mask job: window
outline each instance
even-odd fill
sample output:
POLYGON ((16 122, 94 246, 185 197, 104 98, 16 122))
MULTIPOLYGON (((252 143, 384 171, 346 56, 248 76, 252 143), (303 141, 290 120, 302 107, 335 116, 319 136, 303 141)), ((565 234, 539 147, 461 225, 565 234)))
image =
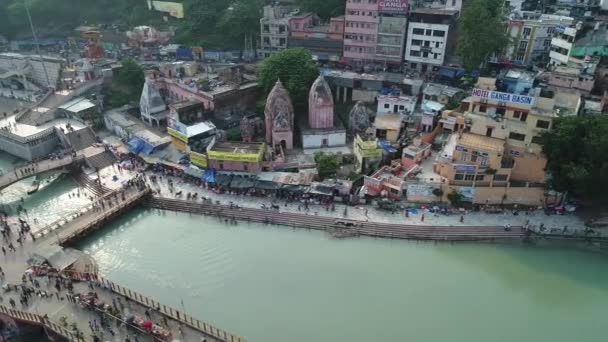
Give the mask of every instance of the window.
POLYGON ((438 59, 438 54, 436 53, 434 53, 434 59, 438 59))
POLYGON ((524 60, 525 54, 524 52, 519 52, 521 53, 516 54, 515 59, 516 61, 520 61, 520 62, 524 60))
POLYGON ((550 47, 551 43, 551 40, 545 40, 543 44, 543 45, 545 48, 550 47))
POLYGON ((247 165, 243 165, 243 169, 244 171, 248 171, 248 166, 247 165))
POLYGON ((537 120, 536 125, 537 129, 538 128, 548 129, 550 125, 550 122, 545 120, 537 120))
POLYGON ((414 28, 413 30, 413 34, 422 35, 424 35, 424 30, 422 29, 414 28))
POLYGON ((496 108, 496 114, 503 116, 505 115, 506 111, 507 110, 503 107, 504 108, 496 108))
POLYGON ((279 40, 279 44, 280 46, 284 46, 286 43, 286 39, 284 38, 280 38, 279 40))
POLYGON ((521 41, 519 45, 519 50, 526 50, 528 43, 527 41, 521 41))
POLYGON ((487 167, 488 165, 488 157, 487 153, 482 153, 481 158, 480 167, 487 167))
POLYGON ((479 174, 475 176, 475 181, 483 181, 485 176, 486 175, 480 174, 479 174))
POLYGON ((460 173, 459 174, 455 174, 454 179, 457 180, 463 180, 464 178, 464 174, 460 173))
POLYGON ((428 58, 428 52, 423 52, 422 55, 422 57, 427 58, 428 58))
POLYGON ((520 121, 525 122, 526 122, 528 114, 527 112, 522 112, 520 119, 520 121))
POLYGON ((439 48, 440 46, 440 42, 436 42, 435 45, 436 48, 439 48))
POLYGON ((531 28, 524 28, 523 32, 523 36, 526 37, 530 35, 531 33, 531 28))
POLYGON ((547 30, 547 34, 550 35, 555 31, 555 27, 548 27, 547 30))
POLYGON ((514 119, 519 119, 521 117, 522 113, 521 111, 514 111, 513 116, 514 119))
POLYGON ((430 41, 424 41, 424 47, 430 47, 430 41))
POLYGON ((285 26, 283 25, 279 25, 279 33, 284 33, 285 31, 285 26))
POLYGON ((421 46, 422 44, 422 40, 419 40, 415 39, 413 40, 412 41, 412 46, 421 46))
POLYGON ((462 151, 460 160, 464 162, 466 162, 468 158, 468 153, 464 152, 463 153, 462 151))
POLYGON ((498 181, 500 182, 507 181, 508 177, 508 175, 500 174, 495 174, 494 177, 494 181, 498 181))
POLYGON ((219 166, 220 169, 224 169, 224 167, 223 163, 220 163, 219 166))
POLYGON ((478 156, 478 152, 477 151, 473 151, 471 155, 471 162, 476 163, 477 161, 478 156))
POLYGON ((535 144, 539 144, 540 145, 542 141, 541 137, 539 136, 533 136, 531 140, 531 142, 535 144))
POLYGON ((485 105, 479 105, 479 112, 484 113, 486 112, 487 108, 485 105))
POLYGON ((267 33, 269 32, 269 25, 265 24, 263 27, 263 31, 267 33))
POLYGON ((384 108, 387 109, 391 108, 390 107, 390 104, 386 103, 385 105, 384 103, 384 108))
POLYGON ((466 174, 465 177, 465 181, 473 181, 475 177, 475 175, 473 174, 466 174))
POLYGON ((432 35, 432 30, 430 29, 426 29, 425 35, 430 36, 432 35))
POLYGON ((405 108, 405 106, 403 105, 399 105, 399 110, 404 110, 405 108))
POLYGON ((525 135, 523 134, 512 132, 510 132, 509 136, 509 140, 510 139, 521 141, 524 141, 525 139, 525 135))
POLYGON ((421 53, 420 51, 410 51, 410 56, 416 57, 420 57, 421 53))
POLYGON ((433 36, 438 37, 444 37, 445 35, 445 31, 439 30, 434 30, 433 32, 433 36))

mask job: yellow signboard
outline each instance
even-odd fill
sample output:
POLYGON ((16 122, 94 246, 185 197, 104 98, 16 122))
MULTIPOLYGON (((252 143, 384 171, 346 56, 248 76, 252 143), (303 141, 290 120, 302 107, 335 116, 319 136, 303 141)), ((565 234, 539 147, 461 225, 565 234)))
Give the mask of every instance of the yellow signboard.
POLYGON ((174 129, 168 127, 167 130, 169 135, 170 135, 182 141, 187 144, 188 142, 188 137, 184 134, 174 129))
POLYGON ((235 161, 248 162, 257 162, 261 161, 262 157, 262 153, 252 154, 245 154, 230 152, 208 151, 208 158, 211 160, 235 161))
POLYGON ((185 143, 179 139, 174 137, 172 137, 172 143, 176 148, 182 152, 185 152, 187 148, 187 147, 186 143, 185 143))
POLYGON ((207 156, 206 155, 194 152, 190 152, 189 156, 190 162, 190 163, 199 167, 207 168, 208 166, 207 156))

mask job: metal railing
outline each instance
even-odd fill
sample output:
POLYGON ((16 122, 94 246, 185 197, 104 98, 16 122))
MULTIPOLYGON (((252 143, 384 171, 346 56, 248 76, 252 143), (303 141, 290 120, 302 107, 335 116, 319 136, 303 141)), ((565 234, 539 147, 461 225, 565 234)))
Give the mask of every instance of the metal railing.
POLYGON ((50 321, 49 319, 37 314, 16 310, 8 308, 0 304, 0 313, 7 315, 16 320, 18 320, 32 323, 37 325, 41 325, 47 328, 64 337, 69 341, 79 342, 84 341, 90 341, 63 326, 57 323, 50 321))

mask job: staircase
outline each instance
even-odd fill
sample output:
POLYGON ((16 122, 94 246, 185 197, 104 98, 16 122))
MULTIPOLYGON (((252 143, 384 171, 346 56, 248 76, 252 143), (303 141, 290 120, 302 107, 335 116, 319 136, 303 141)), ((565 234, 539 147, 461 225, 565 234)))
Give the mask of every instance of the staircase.
POLYGON ((76 182, 82 187, 87 189, 92 192, 96 196, 102 196, 107 193, 111 191, 110 189, 106 187, 101 185, 95 180, 91 179, 88 175, 83 172, 79 171, 74 171, 72 175, 76 182))
POLYGON ((105 152, 86 158, 86 161, 89 167, 93 169, 100 170, 115 163, 117 159, 112 152, 108 151, 103 151, 105 152))
POLYGON ((85 128, 75 131, 67 133, 66 136, 69 142, 71 147, 76 151, 82 150, 96 143, 96 138, 95 134, 90 127, 85 127, 85 128))

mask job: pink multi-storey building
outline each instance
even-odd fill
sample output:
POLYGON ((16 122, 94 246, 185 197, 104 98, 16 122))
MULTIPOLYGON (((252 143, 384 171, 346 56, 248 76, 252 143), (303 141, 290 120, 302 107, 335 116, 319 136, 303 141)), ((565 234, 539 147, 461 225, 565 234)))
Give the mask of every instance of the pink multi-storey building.
POLYGON ((345 21, 344 52, 344 57, 348 60, 369 61, 373 61, 375 57, 375 51, 377 34, 378 18, 378 7, 377 0, 347 0, 346 5, 345 21))
POLYGON ((408 0, 347 0, 346 5, 344 45, 344 58, 349 62, 360 64, 367 64, 371 63, 389 65, 401 65, 403 58, 403 53, 407 22, 407 15, 409 7, 408 0))

